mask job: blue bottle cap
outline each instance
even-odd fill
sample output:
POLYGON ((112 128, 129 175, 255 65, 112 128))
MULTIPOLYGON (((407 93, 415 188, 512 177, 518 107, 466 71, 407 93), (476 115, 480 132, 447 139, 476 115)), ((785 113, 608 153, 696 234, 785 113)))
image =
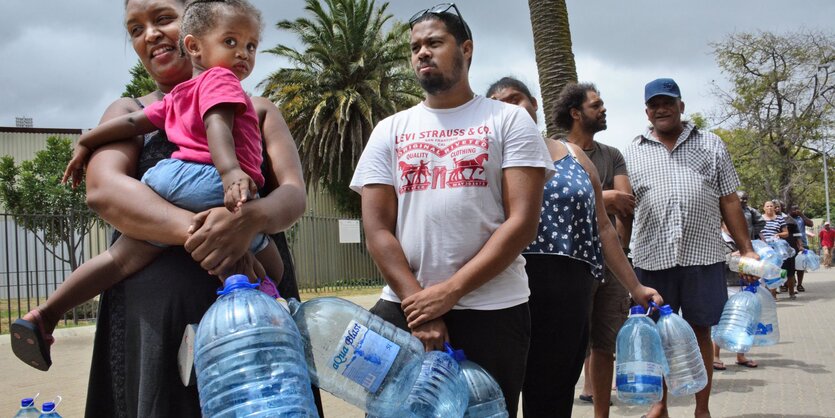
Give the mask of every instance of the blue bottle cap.
POLYGON ((455 350, 448 342, 444 342, 444 351, 459 363, 467 359, 464 350, 458 349, 460 350, 455 350))
POLYGON ((646 313, 645 309, 641 306, 637 305, 630 308, 630 315, 645 315, 646 313))
POLYGON ((664 305, 659 308, 660 315, 664 316, 669 315, 671 315, 673 312, 672 307, 671 309, 670 305, 664 305))
POLYGON ((750 291, 748 292, 756 293, 757 292, 758 284, 759 283, 748 284, 744 289, 746 291, 750 291))
POLYGON ((54 402, 45 402, 44 404, 43 402, 42 411, 45 412, 50 412, 54 410, 55 409, 55 405, 54 402))
POLYGON ((21 407, 29 407, 34 405, 34 399, 32 398, 23 398, 21 401, 21 407))
POLYGON ((229 277, 225 280, 225 285, 223 289, 218 290, 217 295, 225 295, 236 289, 245 288, 255 289, 259 287, 259 283, 250 283, 248 277, 244 275, 240 274, 236 274, 229 277))

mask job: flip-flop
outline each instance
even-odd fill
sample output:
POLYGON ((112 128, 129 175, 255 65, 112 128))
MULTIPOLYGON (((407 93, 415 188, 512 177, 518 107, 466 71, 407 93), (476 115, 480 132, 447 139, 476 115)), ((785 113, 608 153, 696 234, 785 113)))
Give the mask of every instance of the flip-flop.
POLYGON ((593 395, 588 395, 580 394, 579 397, 580 400, 589 403, 593 403, 593 395))
POLYGON ((714 361, 713 364, 713 369, 723 371, 721 370, 725 370, 728 368, 722 362, 718 361, 714 361))
POLYGON ((39 370, 46 371, 51 367, 50 345, 54 342, 54 338, 50 335, 42 333, 37 324, 21 319, 16 319, 10 327, 11 344, 14 354, 25 363, 39 370))
POLYGON ((758 367, 758 364, 754 361, 749 359, 749 360, 742 362, 737 361, 736 364, 742 366, 749 368, 754 368, 758 367))

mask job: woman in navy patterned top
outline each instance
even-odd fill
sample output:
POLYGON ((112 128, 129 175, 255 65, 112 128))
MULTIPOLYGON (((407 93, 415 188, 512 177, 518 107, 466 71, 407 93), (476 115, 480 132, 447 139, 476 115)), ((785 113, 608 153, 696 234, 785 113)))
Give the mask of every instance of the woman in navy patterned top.
MULTIPOLYGON (((562 141, 546 140, 556 171, 555 176, 546 183, 537 237, 523 253, 530 287, 531 336, 523 392, 523 413, 526 418, 539 417, 570 416, 576 384, 584 361, 589 331, 588 322, 593 279, 601 275, 604 255, 608 262, 607 266, 631 293, 634 300, 645 306, 651 299, 660 305, 663 301, 654 289, 640 285, 621 247, 615 230, 606 214, 598 173, 592 162, 580 148, 562 141)), ((485 96, 523 107, 536 120, 537 103, 525 85, 516 79, 504 78, 493 84, 485 96)))
POLYGON ((639 283, 622 249, 615 230, 606 214, 601 187, 595 167, 582 150, 575 145, 561 141, 547 140, 557 173, 546 183, 537 237, 523 253, 531 291, 530 301, 532 332, 523 393, 523 408, 526 416, 541 416, 533 410, 557 412, 556 416, 570 415, 575 386, 579 378, 586 352, 589 328, 588 323, 590 298, 593 280, 601 279, 604 255, 608 262, 607 266, 621 282, 637 303, 646 306, 651 299, 660 305, 663 301, 658 292, 639 283), (550 393, 548 405, 534 406, 535 393, 550 393))

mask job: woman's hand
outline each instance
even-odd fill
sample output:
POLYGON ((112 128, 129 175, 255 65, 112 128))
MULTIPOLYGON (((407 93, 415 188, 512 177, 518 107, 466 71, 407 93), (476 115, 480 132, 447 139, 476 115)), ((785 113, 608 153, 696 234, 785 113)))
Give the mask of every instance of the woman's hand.
POLYGON ((648 308, 649 301, 653 301, 659 307, 663 305, 664 303, 663 299, 657 291, 653 288, 642 285, 637 285, 630 293, 633 300, 645 308, 648 308))
POLYGON ((449 342, 449 335, 445 323, 442 318, 437 318, 421 325, 411 328, 412 334, 422 342, 425 350, 427 352, 434 350, 444 350, 444 342, 449 342))
POLYGON ((242 206, 240 210, 235 213, 230 213, 224 207, 215 208, 196 214, 189 229, 190 236, 186 241, 184 247, 199 264, 211 274, 217 274, 230 271, 249 249, 250 243, 259 231, 259 224, 248 218, 247 206, 253 203, 247 203, 242 206))
POLYGON ((447 290, 443 282, 422 290, 404 299, 401 304, 407 319, 408 325, 410 329, 414 329, 423 324, 440 317, 446 313, 454 307, 458 300, 451 292, 447 290))

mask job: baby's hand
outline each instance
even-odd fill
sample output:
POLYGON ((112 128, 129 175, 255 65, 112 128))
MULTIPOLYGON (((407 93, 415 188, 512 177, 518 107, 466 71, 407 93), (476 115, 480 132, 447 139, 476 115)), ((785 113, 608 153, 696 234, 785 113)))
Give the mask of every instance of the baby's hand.
POLYGON ((224 188, 224 206, 231 212, 236 212, 245 202, 254 198, 257 193, 257 186, 253 180, 245 173, 240 169, 236 169, 231 171, 222 177, 224 188))
POLYGON ((78 144, 74 148, 73 156, 67 166, 61 180, 61 184, 66 184, 68 179, 72 178, 71 186, 74 188, 78 186, 83 179, 83 175, 84 169, 92 152, 91 148, 78 144))

